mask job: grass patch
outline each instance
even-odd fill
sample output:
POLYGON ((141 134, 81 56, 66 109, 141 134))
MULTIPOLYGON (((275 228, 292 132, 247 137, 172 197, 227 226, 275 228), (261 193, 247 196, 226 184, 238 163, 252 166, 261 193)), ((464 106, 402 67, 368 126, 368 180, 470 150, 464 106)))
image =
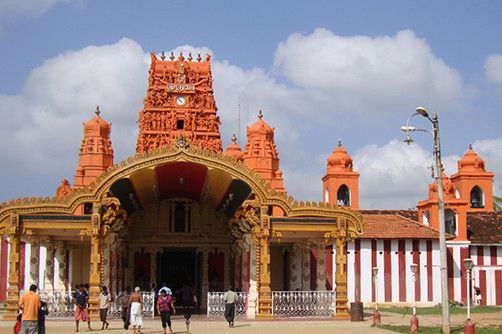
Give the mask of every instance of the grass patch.
MULTIPOLYGON (((411 307, 382 307, 378 309, 383 312, 388 312, 400 314, 405 315, 411 315, 413 308, 411 307)), ((502 312, 502 307, 490 306, 482 306, 478 307, 471 307, 471 314, 478 313, 491 313, 502 312)), ((434 306, 436 307, 431 307, 417 308, 417 315, 442 315, 442 310, 440 306, 434 306)), ((450 314, 466 314, 467 310, 466 307, 454 306, 450 306, 450 314)), ((372 312, 372 310, 367 310, 368 312, 372 312)))
MULTIPOLYGON (((497 327, 476 327, 475 330, 477 334, 500 334, 502 331, 502 326, 497 327)), ((377 327, 380 328, 400 333, 410 333, 409 326, 397 326, 385 325, 381 325, 377 327)), ((427 334, 442 334, 442 327, 420 327, 418 333, 427 334)), ((451 334, 459 334, 463 333, 463 327, 451 327, 451 334)))

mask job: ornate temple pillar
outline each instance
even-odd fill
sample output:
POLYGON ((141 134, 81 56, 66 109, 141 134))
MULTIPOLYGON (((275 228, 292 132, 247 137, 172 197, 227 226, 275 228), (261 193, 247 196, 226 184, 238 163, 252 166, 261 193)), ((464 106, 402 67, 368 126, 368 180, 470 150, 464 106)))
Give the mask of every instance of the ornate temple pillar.
POLYGON ((303 245, 302 250, 302 289, 303 291, 307 291, 311 290, 310 277, 310 269, 311 265, 310 256, 311 247, 310 243, 307 243, 303 245))
POLYGON ((90 232, 90 242, 91 246, 90 259, 90 280, 89 299, 91 319, 95 320, 99 320, 99 301, 100 287, 102 284, 101 265, 102 259, 102 239, 100 233, 100 221, 99 206, 95 205, 93 209, 93 213, 91 219, 92 228, 90 232))
POLYGON ((293 291, 302 289, 302 248, 300 244, 295 244, 291 247, 290 258, 290 270, 289 274, 290 278, 290 290, 293 291))
POLYGON ((208 264, 209 250, 208 248, 204 247, 199 250, 202 254, 202 279, 200 301, 201 308, 203 307, 207 307, 207 297, 209 286, 208 264))
POLYGON ((257 249, 256 245, 253 241, 251 236, 248 234, 246 237, 246 243, 249 254, 246 261, 247 266, 246 271, 246 282, 245 282, 248 294, 248 307, 246 313, 248 319, 254 319, 257 313, 258 289, 258 268, 257 263, 259 263, 257 254, 256 249, 257 249))
MULTIPOLYGON (((255 231, 255 241, 257 246, 256 255, 259 262, 258 267, 258 291, 259 295, 258 300, 258 313, 257 317, 261 319, 270 319, 273 317, 272 312, 272 298, 270 285, 271 281, 270 268, 270 225, 266 222, 267 218, 263 215, 260 219, 261 223, 259 227, 255 231)), ((261 208, 261 213, 266 212, 266 208, 261 208)))
POLYGON ((66 249, 64 241, 57 241, 53 244, 55 245, 54 268, 54 289, 60 291, 66 290, 66 270, 67 266, 66 259, 66 249))
MULTIPOLYGON (((150 287, 148 288, 151 288, 151 284, 157 281, 157 267, 156 263, 157 257, 157 248, 149 248, 150 256, 150 287)), ((160 287, 156 287, 157 290, 160 287)))
POLYGON ((326 289, 326 259, 325 244, 321 242, 317 244, 317 246, 316 273, 317 279, 316 290, 321 291, 327 290, 326 289))
POLYGON ((20 254, 19 250, 20 246, 20 228, 19 217, 16 213, 12 213, 10 218, 11 222, 7 234, 9 238, 9 271, 8 278, 7 299, 7 312, 4 316, 3 320, 16 320, 18 312, 19 290, 18 283, 19 285, 19 272, 20 254))
POLYGON ((347 287, 347 278, 345 266, 346 262, 346 240, 345 235, 340 235, 336 240, 336 270, 335 279, 336 289, 335 287, 336 295, 336 303, 335 318, 342 319, 346 319, 350 317, 348 312, 348 308, 347 287))
POLYGON ((42 272, 44 273, 43 282, 44 282, 43 287, 44 291, 50 292, 54 290, 54 246, 52 242, 49 238, 45 238, 43 242, 45 250, 45 261, 41 264, 44 265, 45 263, 45 267, 42 272))
POLYGON ((40 248, 40 244, 39 240, 34 238, 30 238, 30 254, 29 263, 28 280, 26 280, 26 284, 28 288, 32 284, 39 285, 39 270, 40 248))
POLYGON ((228 289, 230 281, 230 259, 231 257, 230 250, 229 248, 225 248, 223 249, 224 255, 224 271, 223 286, 225 291, 228 289))

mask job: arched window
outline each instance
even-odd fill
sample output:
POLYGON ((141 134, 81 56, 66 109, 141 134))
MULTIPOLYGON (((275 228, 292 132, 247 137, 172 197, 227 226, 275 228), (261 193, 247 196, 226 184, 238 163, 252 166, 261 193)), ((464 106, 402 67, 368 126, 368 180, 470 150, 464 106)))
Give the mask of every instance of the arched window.
POLYGON ((470 198, 471 208, 484 208, 484 196, 483 192, 479 186, 474 186, 476 187, 473 187, 470 193, 470 198))
POLYGON ((429 221, 429 211, 427 210, 428 211, 424 211, 423 216, 423 224, 429 226, 430 222, 429 221))
POLYGON ((445 210, 445 232, 451 235, 457 236, 458 233, 457 228, 457 216, 456 212, 450 209, 446 209, 448 210, 445 210))
POLYGON ((348 187, 345 184, 340 186, 337 192, 337 205, 342 206, 350 206, 350 192, 348 187))

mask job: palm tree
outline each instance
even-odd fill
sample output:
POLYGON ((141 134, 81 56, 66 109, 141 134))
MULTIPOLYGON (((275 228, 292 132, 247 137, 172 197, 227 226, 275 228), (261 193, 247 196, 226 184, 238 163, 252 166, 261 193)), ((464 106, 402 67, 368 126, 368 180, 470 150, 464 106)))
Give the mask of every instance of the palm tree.
POLYGON ((502 211, 502 197, 494 196, 493 197, 493 206, 495 211, 502 211))

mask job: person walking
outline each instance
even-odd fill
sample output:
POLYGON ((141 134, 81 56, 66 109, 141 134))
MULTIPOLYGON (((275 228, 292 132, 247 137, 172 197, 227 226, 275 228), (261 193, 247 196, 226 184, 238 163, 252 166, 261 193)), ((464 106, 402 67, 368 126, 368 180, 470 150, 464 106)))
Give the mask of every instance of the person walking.
POLYGON ((88 304, 89 294, 84 290, 85 286, 82 284, 78 286, 78 290, 73 294, 73 303, 76 305, 75 310, 76 332, 80 331, 79 330, 79 321, 81 320, 88 323, 88 329, 91 330, 90 317, 89 318, 88 304))
POLYGON ((124 329, 128 329, 130 324, 129 320, 130 318, 129 309, 130 287, 128 286, 124 289, 123 293, 122 291, 117 298, 117 304, 120 306, 121 310, 121 317, 124 325, 124 329))
POLYGON ((41 301, 40 296, 36 293, 37 289, 36 285, 32 284, 29 289, 29 291, 22 296, 19 301, 19 307, 22 311, 21 324, 21 334, 38 334, 38 314, 41 307, 41 301))
POLYGON ((233 327, 234 325, 235 313, 235 304, 238 298, 238 296, 236 292, 234 292, 232 287, 230 285, 227 292, 226 291, 224 295, 225 309, 225 313, 224 311, 225 318, 228 323, 229 327, 233 327))
POLYGON ((169 327, 170 333, 173 333, 171 326, 171 322, 170 318, 171 314, 176 314, 176 311, 174 305, 173 299, 171 294, 167 294, 167 292, 164 288, 157 300, 157 307, 158 313, 161 317, 162 326, 164 331, 163 333, 166 334, 166 327, 169 327))
POLYGON ((130 319, 130 323, 133 327, 133 333, 141 333, 141 328, 143 324, 142 314, 143 312, 143 300, 142 295, 140 291, 140 287, 136 287, 134 293, 130 295, 129 301, 130 319))
POLYGON ((42 301, 41 302, 41 307, 38 314, 38 326, 39 334, 46 334, 45 319, 48 314, 49 314, 48 305, 46 302, 42 301))
POLYGON ((106 328, 107 330, 109 325, 107 321, 107 314, 110 307, 111 299, 111 297, 106 286, 102 286, 102 290, 99 297, 99 309, 100 319, 102 323, 102 330, 106 328))

